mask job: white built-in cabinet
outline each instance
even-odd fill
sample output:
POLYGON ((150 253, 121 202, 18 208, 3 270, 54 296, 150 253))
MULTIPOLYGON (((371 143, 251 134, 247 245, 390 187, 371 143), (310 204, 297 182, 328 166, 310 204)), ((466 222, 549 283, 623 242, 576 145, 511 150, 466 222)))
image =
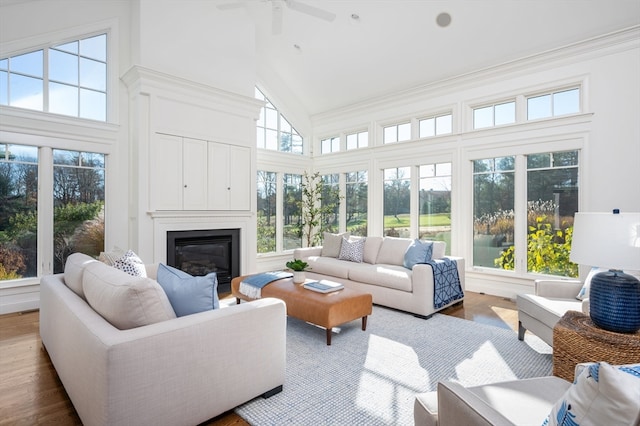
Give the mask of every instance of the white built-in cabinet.
POLYGON ((150 158, 151 162, 150 201, 152 210, 250 210, 251 153, 249 148, 240 146, 156 133, 153 141, 150 158))

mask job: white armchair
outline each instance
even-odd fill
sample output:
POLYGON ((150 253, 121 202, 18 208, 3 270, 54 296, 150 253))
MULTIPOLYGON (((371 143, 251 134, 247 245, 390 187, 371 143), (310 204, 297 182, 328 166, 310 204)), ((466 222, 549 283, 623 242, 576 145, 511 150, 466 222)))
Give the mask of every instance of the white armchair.
POLYGON ((519 324, 518 339, 523 341, 525 332, 527 329, 553 347, 553 327, 568 310, 580 311, 589 314, 589 303, 588 298, 578 301, 577 296, 583 286, 583 282, 579 280, 535 280, 535 294, 518 294, 516 300, 519 324))

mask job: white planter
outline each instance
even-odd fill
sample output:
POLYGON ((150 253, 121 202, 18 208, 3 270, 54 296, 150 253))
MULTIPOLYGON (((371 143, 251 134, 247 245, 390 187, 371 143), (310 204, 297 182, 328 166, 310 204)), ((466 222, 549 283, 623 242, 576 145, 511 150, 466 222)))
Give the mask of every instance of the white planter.
POLYGON ((297 284, 302 283, 304 283, 306 278, 305 271, 293 271, 293 282, 297 284))

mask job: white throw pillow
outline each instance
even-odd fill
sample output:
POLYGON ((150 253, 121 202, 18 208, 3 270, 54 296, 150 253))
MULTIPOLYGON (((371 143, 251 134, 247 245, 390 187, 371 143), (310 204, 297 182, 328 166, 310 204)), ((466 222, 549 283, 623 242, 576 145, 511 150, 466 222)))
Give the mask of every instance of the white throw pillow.
POLYGON ((559 425, 563 426, 578 425, 584 426, 631 425, 637 424, 640 420, 640 364, 621 366, 612 366, 604 362, 592 364, 581 372, 575 382, 555 404, 549 416, 544 422, 543 426, 552 426, 559 425))
POLYGON ((334 234, 327 232, 323 232, 323 244, 321 254, 321 256, 326 257, 332 257, 337 258, 340 253, 343 238, 349 239, 350 233, 348 232, 338 234, 334 234))
POLYGON ((132 250, 128 250, 122 257, 114 262, 113 267, 114 267, 127 273, 132 276, 141 277, 147 277, 146 270, 145 266, 142 260, 132 250))

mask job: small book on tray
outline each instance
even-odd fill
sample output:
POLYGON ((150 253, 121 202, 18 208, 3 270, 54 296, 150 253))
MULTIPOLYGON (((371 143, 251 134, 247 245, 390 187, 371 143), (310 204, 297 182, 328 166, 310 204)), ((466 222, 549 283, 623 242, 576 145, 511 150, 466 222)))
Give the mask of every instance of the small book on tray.
POLYGON ((306 282, 304 285, 305 288, 314 291, 322 293, 327 293, 336 291, 340 290, 344 288, 343 284, 326 280, 316 281, 306 282))

